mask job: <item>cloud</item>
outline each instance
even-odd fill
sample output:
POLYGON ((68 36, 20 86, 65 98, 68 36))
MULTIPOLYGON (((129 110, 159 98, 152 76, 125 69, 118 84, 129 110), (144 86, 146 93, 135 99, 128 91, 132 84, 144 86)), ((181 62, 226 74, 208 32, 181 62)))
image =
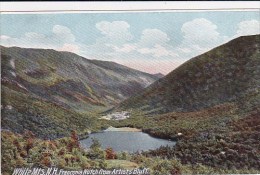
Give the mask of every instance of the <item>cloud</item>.
POLYGON ((53 31, 53 38, 54 38, 60 41, 65 42, 69 42, 67 43, 73 42, 75 41, 75 37, 71 32, 71 30, 67 27, 59 25, 55 25, 53 28, 52 33, 53 31))
POLYGON ((218 29, 217 25, 208 20, 204 18, 197 18, 183 24, 181 28, 181 32, 183 33, 183 41, 174 49, 174 53, 176 53, 186 60, 195 56, 203 53, 227 41, 228 37, 220 34, 217 30, 218 29))
POLYGON ((31 40, 38 39, 36 40, 40 39, 44 39, 45 37, 45 35, 36 33, 34 32, 27 32, 29 33, 25 33, 25 38, 29 39, 30 40, 31 40))
POLYGON ((78 45, 74 44, 69 44, 65 43, 62 47, 57 50, 62 51, 64 51, 78 53, 80 52, 80 47, 78 45))
POLYGON ((163 45, 167 43, 169 40, 170 42, 169 36, 168 38, 167 34, 162 31, 158 29, 146 29, 142 31, 142 35, 139 41, 138 45, 141 46, 148 47, 152 47, 156 45, 156 44, 159 45, 163 45))
POLYGON ((191 48, 181 47, 183 48, 179 47, 181 48, 177 48, 176 51, 179 52, 183 53, 188 54, 192 52, 191 48))
POLYGON ((243 21, 237 24, 237 29, 236 33, 232 36, 230 37, 223 35, 220 34, 217 29, 218 29, 217 25, 208 20, 204 18, 197 18, 195 19, 187 22, 182 25, 181 30, 183 34, 183 40, 180 45, 179 45, 171 51, 180 55, 183 60, 186 60, 203 53, 208 51, 230 40, 239 37, 237 36, 259 34, 260 28, 260 22, 256 20, 253 20, 243 21))
POLYGON ((171 50, 167 49, 164 47, 158 44, 154 44, 156 45, 152 48, 142 48, 137 50, 139 53, 144 54, 152 54, 153 56, 158 58, 166 56, 171 56, 178 57, 179 55, 172 52, 171 50))
POLYGON ((256 20, 249 20, 247 21, 243 21, 238 24, 238 27, 235 37, 247 35, 252 35, 259 34, 260 32, 260 22, 256 20))
POLYGON ((101 40, 103 42, 111 43, 116 44, 124 44, 124 43, 133 39, 133 35, 129 32, 130 25, 127 22, 123 21, 116 21, 110 22, 106 21, 102 21, 98 23, 97 22, 96 27, 104 36, 101 40))
POLYGON ((184 23, 181 29, 181 30, 184 35, 184 41, 182 41, 186 44, 195 44, 201 46, 207 47, 207 45, 214 43, 214 44, 220 40, 221 38, 219 32, 217 31, 217 27, 215 24, 208 20, 204 18, 198 18, 191 21, 184 23))
POLYGON ((6 35, 1 35, 0 37, 0 41, 1 45, 8 46, 15 46, 15 43, 12 42, 14 42, 14 38, 12 38, 6 35))
MULTIPOLYGON (((123 47, 113 46, 112 44, 113 49, 117 52, 129 53, 130 52, 136 50, 137 46, 133 44, 124 44, 123 47)), ((112 46, 108 44, 107 46, 112 46)))
POLYGON ((6 40, 10 39, 10 37, 5 35, 1 35, 0 38, 2 40, 6 40))
POLYGON ((60 50, 64 49, 68 49, 69 44, 70 46, 74 45, 74 47, 73 51, 77 50, 76 49, 75 37, 72 33, 70 29, 64 26, 59 25, 55 25, 49 35, 46 35, 34 32, 28 32, 19 38, 13 38, 9 36, 3 35, 1 37, 1 44, 7 46, 15 46, 29 48, 38 48, 55 49, 60 50))
POLYGON ((124 44, 123 47, 119 47, 114 45, 108 44, 106 45, 114 49, 114 51, 118 52, 122 52, 127 53, 135 51, 136 52, 143 55, 149 55, 157 58, 172 55, 170 56, 174 56, 178 55, 173 53, 166 47, 168 47, 167 42, 170 41, 170 40, 166 33, 158 29, 146 29, 142 31, 142 34, 140 38, 136 43, 132 43, 124 44))
POLYGON ((108 60, 114 53, 128 53, 134 50, 135 50, 135 46, 130 43, 127 42, 129 42, 133 39, 133 35, 131 34, 129 30, 130 26, 127 22, 123 21, 116 21, 110 22, 106 21, 97 22, 95 26, 102 36, 98 38, 96 38, 96 40, 93 44, 87 45, 82 45, 81 48, 81 53, 82 55, 87 57, 88 58, 93 58, 104 59, 108 60))
POLYGON ((133 37, 129 30, 130 26, 127 22, 123 21, 115 21, 111 22, 103 21, 96 24, 96 28, 105 36, 97 39, 95 44, 91 46, 92 50, 97 50, 101 47, 104 54, 105 50, 109 52, 105 53, 109 56, 115 55, 113 52, 120 54, 125 53, 134 53, 142 57, 144 54, 145 56, 149 55, 156 58, 167 56, 177 56, 167 48, 167 42, 171 41, 166 33, 158 29, 144 29, 138 41, 134 43, 131 43, 133 37))

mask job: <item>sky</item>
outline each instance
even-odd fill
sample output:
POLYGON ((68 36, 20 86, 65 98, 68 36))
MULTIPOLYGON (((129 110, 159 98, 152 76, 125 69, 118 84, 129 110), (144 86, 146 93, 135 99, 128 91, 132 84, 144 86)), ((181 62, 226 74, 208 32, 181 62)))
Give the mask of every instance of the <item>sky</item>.
POLYGON ((125 65, 129 67, 153 74, 158 73, 166 74, 193 57, 208 51, 213 48, 229 41, 237 37, 245 35, 252 35, 260 33, 260 11, 208 11, 186 12, 178 12, 161 12, 95 13, 71 13, 27 14, 1 14, 1 40, 0 44, 8 47, 15 46, 27 48, 42 48, 73 52, 88 59, 94 59, 112 61, 125 65))

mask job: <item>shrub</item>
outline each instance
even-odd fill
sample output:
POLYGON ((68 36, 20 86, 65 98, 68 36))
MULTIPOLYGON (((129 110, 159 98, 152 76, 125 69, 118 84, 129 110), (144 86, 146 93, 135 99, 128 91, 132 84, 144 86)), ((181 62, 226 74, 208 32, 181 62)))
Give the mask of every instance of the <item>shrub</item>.
POLYGON ((106 159, 116 159, 117 157, 116 153, 114 152, 112 148, 108 148, 105 150, 106 154, 106 159))

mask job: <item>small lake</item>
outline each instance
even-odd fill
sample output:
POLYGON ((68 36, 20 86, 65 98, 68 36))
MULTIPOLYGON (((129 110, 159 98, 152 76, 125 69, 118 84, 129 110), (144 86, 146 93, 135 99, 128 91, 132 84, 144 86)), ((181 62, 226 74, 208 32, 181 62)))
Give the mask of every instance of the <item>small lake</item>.
POLYGON ((88 138, 80 141, 82 147, 85 148, 89 148, 92 143, 92 138, 96 138, 100 143, 103 149, 105 149, 109 147, 112 147, 114 151, 126 151, 132 153, 138 151, 145 151, 155 149, 160 147, 161 146, 174 146, 176 142, 168 140, 151 137, 151 136, 145 133, 141 132, 118 131, 105 131, 103 132, 90 134, 88 138))

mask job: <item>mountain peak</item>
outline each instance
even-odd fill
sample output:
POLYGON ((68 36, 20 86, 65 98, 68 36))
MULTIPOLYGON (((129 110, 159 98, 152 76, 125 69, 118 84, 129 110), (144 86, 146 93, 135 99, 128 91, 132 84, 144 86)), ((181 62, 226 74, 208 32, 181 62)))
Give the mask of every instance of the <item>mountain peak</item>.
POLYGON ((161 73, 152 74, 158 78, 161 78, 165 76, 165 75, 161 73))

